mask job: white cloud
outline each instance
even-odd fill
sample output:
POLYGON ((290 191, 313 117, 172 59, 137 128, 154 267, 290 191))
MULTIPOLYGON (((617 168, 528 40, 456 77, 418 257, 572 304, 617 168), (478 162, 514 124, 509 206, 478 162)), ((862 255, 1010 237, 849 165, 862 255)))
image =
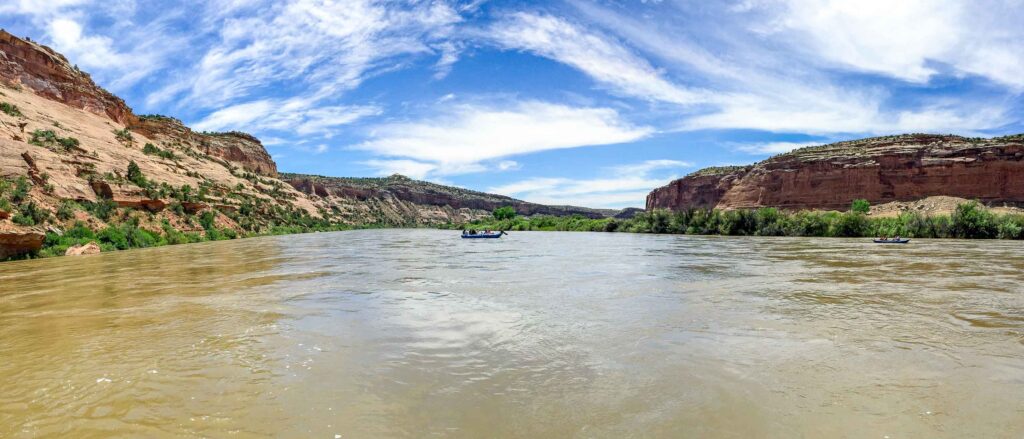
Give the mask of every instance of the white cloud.
POLYGON ((836 79, 836 70, 868 71, 912 81, 927 81, 945 63, 953 63, 962 72, 974 72, 1011 85, 1024 79, 1019 67, 1024 49, 1014 49, 1024 42, 1024 30, 1007 18, 992 19, 993 14, 1020 18, 1019 9, 999 0, 992 0, 987 8, 957 6, 938 8, 913 0, 900 3, 887 12, 889 2, 857 2, 786 0, 753 0, 731 5, 710 5, 698 12, 681 4, 659 10, 660 14, 625 14, 587 2, 573 2, 585 16, 690 77, 701 78, 714 93, 707 100, 707 112, 680 114, 681 129, 746 129, 817 134, 846 133, 884 134, 912 130, 972 134, 1007 124, 1009 107, 1005 101, 962 95, 953 99, 924 96, 912 103, 893 103, 891 93, 882 86, 846 83, 836 79), (999 23, 995 31, 962 32, 955 27, 987 21, 999 23), (967 68, 965 62, 983 56, 986 60, 973 63, 985 67, 967 68), (957 25, 944 33, 943 27, 953 19, 957 25), (949 43, 950 34, 956 36, 956 43, 949 43), (978 14, 989 14, 987 19, 978 19, 978 14))
POLYGON ((496 167, 500 171, 506 171, 517 170, 521 168, 521 166, 518 162, 511 160, 505 160, 499 162, 496 167))
POLYGON ((445 42, 438 45, 441 55, 434 67, 435 71, 433 78, 439 80, 445 78, 451 71, 454 64, 458 61, 460 49, 454 44, 450 42, 445 42))
POLYGON ((677 85, 664 78, 662 73, 650 65, 648 61, 634 53, 617 41, 557 17, 524 13, 517 13, 493 26, 487 34, 501 46, 508 49, 528 51, 572 66, 615 91, 623 94, 653 101, 669 102, 679 104, 690 104, 704 102, 707 98, 703 92, 696 92, 677 85))
POLYGON ((265 99, 228 106, 212 113, 202 120, 194 124, 196 129, 214 131, 236 130, 247 131, 259 131, 272 130, 292 132, 302 135, 317 134, 331 136, 338 127, 349 124, 366 117, 378 115, 383 111, 375 106, 316 106, 316 102, 310 99, 294 98, 286 100, 265 99))
POLYGON ((650 190, 678 177, 678 173, 674 172, 666 177, 654 177, 651 172, 661 169, 677 169, 693 167, 689 162, 662 159, 617 166, 607 169, 607 177, 587 179, 575 179, 542 177, 532 178, 504 185, 488 188, 488 192, 507 195, 538 203, 559 205, 566 204, 592 207, 615 208, 634 206, 643 206, 645 198, 650 190))
POLYGON ((941 6, 930 0, 904 0, 896 2, 881 0, 846 1, 836 0, 785 0, 783 16, 779 18, 779 30, 792 31, 796 34, 792 40, 806 45, 815 55, 838 64, 865 71, 876 72, 913 82, 924 83, 938 72, 936 64, 946 64, 963 73, 980 75, 1017 88, 1024 88, 1024 75, 1019 74, 1024 67, 1024 30, 1019 21, 1024 17, 1019 0, 951 0, 942 2, 941 6))
POLYGON ((630 142, 646 137, 652 133, 652 128, 635 126, 622 119, 616 111, 608 108, 581 108, 536 101, 527 101, 503 106, 456 105, 448 114, 415 122, 377 125, 372 129, 369 140, 353 147, 384 156, 410 159, 436 164, 434 171, 443 174, 464 173, 469 165, 511 156, 550 150, 630 142))
MULTIPOLYGON (((339 2, 308 0, 293 0, 286 2, 265 2, 260 14, 223 19, 219 33, 220 41, 208 50, 199 62, 190 89, 190 97, 201 105, 216 107, 248 95, 255 89, 284 81, 308 88, 313 96, 324 98, 354 88, 375 71, 385 67, 384 62, 401 55, 431 54, 430 42, 437 41, 443 51, 452 26, 462 20, 457 11, 444 2, 392 3, 374 0, 354 0, 339 2)), ((455 47, 451 46, 443 61, 453 64, 455 47)))
POLYGON ((664 159, 649 160, 639 163, 616 166, 611 169, 617 175, 633 176, 638 175, 646 175, 654 170, 693 167, 693 163, 684 161, 664 159))
POLYGON ((144 38, 124 17, 134 12, 134 1, 104 2, 100 8, 95 0, 18 0, 0 4, 0 18, 7 16, 23 16, 36 33, 27 36, 50 46, 69 60, 95 76, 102 85, 117 91, 129 89, 155 71, 163 68, 166 54, 180 45, 178 39, 163 35, 160 23, 156 21, 145 29, 144 38), (89 25, 98 21, 105 23, 103 30, 118 29, 116 37, 99 33, 89 25))

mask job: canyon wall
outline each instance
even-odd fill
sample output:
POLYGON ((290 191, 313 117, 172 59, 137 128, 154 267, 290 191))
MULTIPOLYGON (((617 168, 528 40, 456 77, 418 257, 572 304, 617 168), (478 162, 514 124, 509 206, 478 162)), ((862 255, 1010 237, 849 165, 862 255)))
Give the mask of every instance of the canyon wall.
POLYGON ((988 139, 922 134, 872 138, 799 149, 747 166, 704 169, 654 190, 647 197, 646 209, 716 208, 723 209, 774 207, 789 209, 846 209, 854 199, 866 199, 874 204, 898 201, 911 201, 933 196, 947 196, 978 200, 989 203, 1024 203, 1024 134, 988 139))
POLYGON ((527 202, 509 197, 411 179, 400 174, 384 178, 340 178, 298 174, 282 174, 281 178, 301 192, 327 200, 332 205, 345 207, 344 211, 354 219, 365 218, 383 219, 390 224, 427 224, 441 222, 460 222, 488 216, 498 207, 513 206, 520 215, 552 215, 556 216, 579 215, 591 218, 601 218, 617 214, 616 210, 593 209, 573 206, 551 206, 527 202))
POLYGON ((96 85, 88 74, 80 70, 62 55, 45 46, 12 35, 0 28, 0 80, 10 86, 28 88, 37 94, 72 107, 107 116, 123 125, 131 124, 136 118, 124 101, 96 85))
MULTIPOLYGON (((67 229, 84 227, 90 230, 143 230, 172 242, 260 233, 320 229, 341 225, 427 226, 463 222, 489 215, 494 208, 513 204, 521 214, 580 215, 596 218, 613 212, 565 206, 545 206, 500 196, 413 180, 399 176, 384 178, 331 178, 291 174, 279 176, 276 163, 256 137, 240 132, 217 133, 195 132, 176 118, 158 115, 136 115, 124 101, 95 84, 91 77, 54 50, 0 30, 0 259, 41 250, 45 242, 57 241, 67 229)), ((152 242, 133 242, 132 246, 149 246, 152 242)))

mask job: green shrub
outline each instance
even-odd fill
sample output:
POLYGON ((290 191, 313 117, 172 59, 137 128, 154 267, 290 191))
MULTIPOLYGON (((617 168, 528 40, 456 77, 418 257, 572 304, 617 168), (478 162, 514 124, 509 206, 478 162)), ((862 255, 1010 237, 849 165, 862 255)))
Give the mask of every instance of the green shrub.
POLYGON ((69 200, 64 200, 58 208, 56 215, 59 219, 64 220, 71 220, 74 216, 74 212, 79 209, 78 204, 73 201, 69 200))
POLYGON ((25 226, 32 226, 36 224, 35 220, 29 215, 25 215, 23 212, 19 212, 14 214, 11 219, 13 223, 18 225, 25 226))
POLYGON ((72 227, 65 231, 64 236, 69 237, 75 239, 83 239, 92 240, 96 238, 95 233, 85 225, 86 224, 78 220, 72 227))
POLYGON ((94 216, 104 221, 109 221, 112 215, 117 209, 117 204, 111 200, 101 200, 95 203, 87 202, 82 203, 82 207, 88 212, 94 216))
POLYGON ((177 158, 173 152, 174 151, 161 149, 157 147, 151 143, 146 143, 143 148, 143 153, 149 155, 156 155, 162 158, 176 160, 177 158))
POLYGON ((1018 215, 1006 215, 999 218, 997 226, 997 237, 1001 239, 1024 239, 1024 216, 1018 215))
POLYGON ((31 185, 30 181, 24 176, 19 176, 14 185, 14 189, 12 191, 10 196, 10 200, 15 203, 19 203, 23 201, 27 198, 31 185))
POLYGON ((0 102, 0 111, 10 116, 15 117, 23 117, 23 115, 20 111, 16 105, 5 102, 0 102))
POLYGON ((997 236, 997 227, 992 213, 986 210, 977 201, 972 201, 965 203, 959 204, 956 208, 951 218, 952 224, 952 236, 959 238, 992 238, 997 236))
POLYGON ((501 220, 511 219, 515 218, 517 214, 515 208, 511 206, 505 206, 494 209, 492 214, 494 218, 500 221, 501 220))
POLYGON ((43 147, 57 143, 58 138, 53 130, 43 130, 37 129, 32 132, 28 143, 34 145, 43 147))
POLYGON ((130 243, 128 238, 122 229, 112 225, 103 229, 96 237, 102 244, 107 244, 112 247, 120 250, 124 250, 130 248, 130 243))
POLYGON ((836 217, 830 224, 829 235, 836 237, 863 237, 868 230, 868 220, 862 213, 843 213, 836 217))
POLYGON ((121 130, 114 130, 113 132, 117 140, 121 142, 131 144, 133 141, 133 137, 130 129, 127 127, 121 130))
POLYGON ((870 212, 870 203, 865 199, 855 199, 851 204, 850 212, 866 214, 870 212))
POLYGON ((127 179, 133 183, 137 186, 144 188, 148 186, 148 183, 145 177, 137 163, 133 161, 130 161, 128 166, 126 175, 127 179))
POLYGON ((211 210, 207 210, 200 215, 199 220, 200 225, 207 231, 215 230, 215 222, 216 214, 211 210))
POLYGON ((60 138, 56 141, 66 150, 80 149, 80 143, 77 138, 71 137, 67 137, 65 138, 60 138))

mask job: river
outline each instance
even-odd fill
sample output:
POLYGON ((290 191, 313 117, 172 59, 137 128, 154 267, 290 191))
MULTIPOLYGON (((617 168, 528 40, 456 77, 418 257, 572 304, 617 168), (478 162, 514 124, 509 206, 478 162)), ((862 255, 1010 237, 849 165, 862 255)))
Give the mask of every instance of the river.
POLYGON ((874 245, 868 240, 667 236, 628 234, 517 232, 499 240, 461 240, 457 232, 429 230, 372 230, 249 239, 0 264, 0 437, 283 437, 308 438, 449 437, 495 438, 638 437, 1024 437, 1024 246, 1010 241, 915 240, 907 246, 874 245))

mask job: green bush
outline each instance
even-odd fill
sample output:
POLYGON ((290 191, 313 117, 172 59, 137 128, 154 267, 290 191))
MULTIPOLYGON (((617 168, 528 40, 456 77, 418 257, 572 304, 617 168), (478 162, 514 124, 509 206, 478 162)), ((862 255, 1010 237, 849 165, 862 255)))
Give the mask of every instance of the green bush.
POLYGON ((215 222, 216 214, 211 210, 207 210, 200 215, 199 220, 200 225, 207 231, 215 230, 215 222))
POLYGON ((0 111, 10 116, 15 117, 23 117, 23 115, 20 111, 16 105, 5 102, 0 102, 0 111))
POLYGON ((64 200, 58 208, 56 215, 59 219, 64 220, 71 220, 74 216, 74 212, 79 209, 78 204, 73 201, 69 200, 64 200))
POLYGON ((1024 216, 1018 215, 1006 215, 999 218, 997 226, 997 237, 1000 239, 1024 239, 1024 216))
POLYGON ((515 208, 511 206, 505 206, 494 209, 493 214, 494 218, 500 221, 502 220, 506 220, 515 218, 517 214, 515 208))
POLYGON ((109 221, 113 213, 115 213, 118 207, 116 203, 111 200, 101 200, 95 203, 87 202, 81 203, 82 207, 88 212, 94 216, 104 221, 109 221))
POLYGON ((79 149, 80 143, 77 138, 71 137, 64 138, 60 138, 57 140, 58 144, 66 150, 70 150, 79 149))
POLYGON ((172 150, 164 150, 157 147, 151 143, 146 143, 143 148, 143 153, 149 155, 156 155, 162 158, 174 160, 176 158, 172 150))
POLYGON ((103 229, 96 237, 102 244, 106 244, 120 250, 124 250, 130 248, 130 241, 122 229, 112 225, 103 229))
POLYGON ((975 201, 959 204, 955 210, 951 218, 952 224, 952 233, 953 237, 962 238, 993 238, 997 236, 998 232, 993 214, 984 209, 979 203, 975 201))
POLYGON ((128 166, 126 175, 127 179, 136 185, 143 188, 148 187, 148 183, 145 177, 137 163, 133 161, 130 161, 128 166))
POLYGON ((850 211, 856 213, 868 214, 870 211, 870 203, 865 199, 855 199, 851 204, 850 211))
POLYGON ((133 140, 132 132, 127 127, 121 130, 114 130, 113 132, 117 140, 126 143, 131 144, 133 140))

